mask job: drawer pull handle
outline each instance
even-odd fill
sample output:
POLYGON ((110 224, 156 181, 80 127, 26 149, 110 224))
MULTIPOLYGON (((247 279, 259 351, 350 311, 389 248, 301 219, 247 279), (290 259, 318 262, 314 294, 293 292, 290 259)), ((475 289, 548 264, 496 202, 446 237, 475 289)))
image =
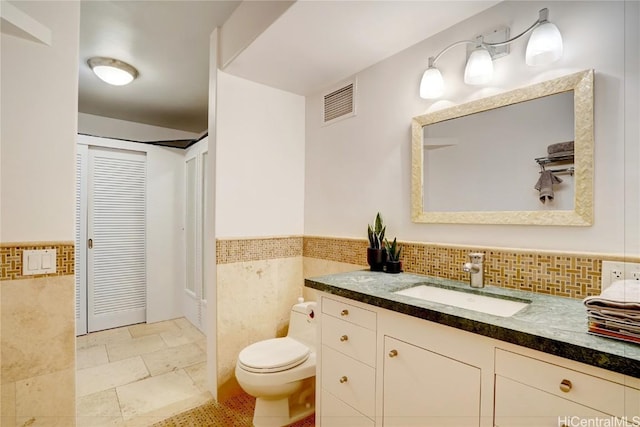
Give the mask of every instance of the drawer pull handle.
POLYGON ((396 357, 398 355, 398 351, 394 349, 390 351, 389 354, 388 354, 390 358, 396 357))
POLYGON ((349 311, 347 309, 343 309, 340 314, 342 315, 340 316, 347 316, 349 315, 349 311))
POLYGON ((560 384, 560 386, 559 386, 561 391, 567 393, 572 389, 572 384, 570 380, 564 379, 563 379, 560 384))
POLYGON ((342 376, 339 380, 340 383, 346 383, 348 380, 347 376, 342 376))
POLYGON ((340 341, 343 342, 348 341, 348 337, 347 335, 343 335, 340 337, 340 341))

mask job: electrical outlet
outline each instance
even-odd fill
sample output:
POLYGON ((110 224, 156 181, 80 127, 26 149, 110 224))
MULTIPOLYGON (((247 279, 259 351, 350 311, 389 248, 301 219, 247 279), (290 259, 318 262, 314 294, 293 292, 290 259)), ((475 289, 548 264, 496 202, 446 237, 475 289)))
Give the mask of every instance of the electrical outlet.
POLYGON ((611 283, 618 280, 636 280, 640 281, 640 263, 635 263, 611 261, 603 261, 602 266, 601 289, 603 290, 610 286, 611 283))

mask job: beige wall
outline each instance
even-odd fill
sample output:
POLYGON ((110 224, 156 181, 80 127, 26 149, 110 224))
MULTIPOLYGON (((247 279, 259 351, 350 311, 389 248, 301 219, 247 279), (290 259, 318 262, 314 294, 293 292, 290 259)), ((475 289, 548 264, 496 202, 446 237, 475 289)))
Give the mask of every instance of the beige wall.
POLYGON ((223 400, 239 392, 234 373, 237 357, 240 351, 249 344, 262 340, 286 335, 289 321, 289 314, 291 307, 303 293, 302 268, 302 256, 221 264, 217 266, 218 310, 218 399, 223 400))
POLYGON ((75 426, 75 331, 73 257, 74 221, 74 157, 77 115, 79 2, 14 2, 16 7, 51 30, 52 42, 49 46, 3 33, 1 37, 1 104, 0 191, 2 195, 0 227, 1 251, 0 270, 0 289, 1 403, 2 426, 75 426), (19 274, 21 249, 25 247, 59 247, 57 268, 61 275, 24 278, 19 274), (65 261, 60 252, 70 247, 65 261))

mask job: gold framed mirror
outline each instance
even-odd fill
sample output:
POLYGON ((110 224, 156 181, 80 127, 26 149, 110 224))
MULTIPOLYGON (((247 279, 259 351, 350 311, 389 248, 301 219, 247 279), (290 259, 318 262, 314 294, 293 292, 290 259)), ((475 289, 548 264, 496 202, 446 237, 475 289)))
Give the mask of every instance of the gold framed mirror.
POLYGON ((420 223, 510 224, 569 226, 590 226, 593 222, 593 86, 594 70, 587 70, 412 118, 412 184, 411 205, 412 221, 420 223), (555 194, 545 198, 537 187, 546 170, 556 175, 565 174, 554 182, 555 194), (571 143, 572 152, 561 159, 550 153, 553 146, 559 146, 564 137, 564 143, 571 143), (554 169, 546 169, 549 162, 554 169))

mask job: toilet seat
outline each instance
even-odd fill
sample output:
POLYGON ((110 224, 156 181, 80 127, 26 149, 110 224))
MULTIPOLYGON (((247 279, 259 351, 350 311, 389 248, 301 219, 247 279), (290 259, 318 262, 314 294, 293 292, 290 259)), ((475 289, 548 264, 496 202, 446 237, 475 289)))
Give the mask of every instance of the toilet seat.
POLYGON ((308 359, 310 354, 310 349, 305 345, 289 337, 264 340, 250 345, 241 351, 238 357, 239 366, 246 371, 257 373, 271 373, 284 371, 300 365, 308 359))

